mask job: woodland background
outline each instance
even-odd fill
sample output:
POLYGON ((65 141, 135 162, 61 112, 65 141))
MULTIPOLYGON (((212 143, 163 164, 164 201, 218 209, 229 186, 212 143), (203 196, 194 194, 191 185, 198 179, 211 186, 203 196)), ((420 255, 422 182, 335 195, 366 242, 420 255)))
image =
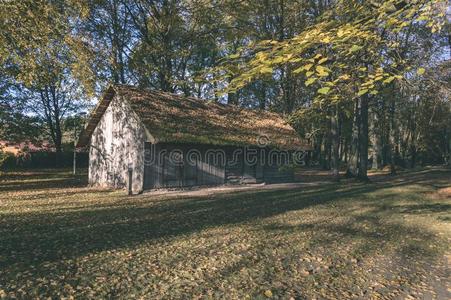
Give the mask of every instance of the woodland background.
POLYGON ((0 6, 0 141, 50 140, 58 153, 70 149, 75 135, 81 128, 87 113, 109 83, 129 84, 257 109, 280 112, 314 148, 311 161, 337 175, 340 168, 346 168, 348 175, 366 179, 366 169, 388 167, 395 173, 397 167, 414 167, 419 164, 449 164, 451 143, 450 73, 451 59, 450 9, 445 1, 280 0, 97 0, 31 0, 15 1, 1 0, 0 6))

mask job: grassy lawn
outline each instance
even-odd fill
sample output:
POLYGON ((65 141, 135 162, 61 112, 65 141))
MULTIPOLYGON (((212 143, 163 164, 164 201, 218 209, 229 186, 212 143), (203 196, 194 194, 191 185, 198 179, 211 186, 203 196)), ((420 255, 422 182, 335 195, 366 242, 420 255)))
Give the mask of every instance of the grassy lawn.
POLYGON ((51 171, 6 173, 0 176, 0 298, 61 298, 119 298, 232 299, 306 299, 385 298, 450 299, 449 275, 451 224, 451 169, 429 168, 392 177, 377 174, 369 184, 347 181, 315 184, 279 185, 216 193, 200 193, 192 192, 163 194, 149 193, 127 198, 124 191, 113 191, 85 188, 84 175, 74 178, 68 173, 51 171))

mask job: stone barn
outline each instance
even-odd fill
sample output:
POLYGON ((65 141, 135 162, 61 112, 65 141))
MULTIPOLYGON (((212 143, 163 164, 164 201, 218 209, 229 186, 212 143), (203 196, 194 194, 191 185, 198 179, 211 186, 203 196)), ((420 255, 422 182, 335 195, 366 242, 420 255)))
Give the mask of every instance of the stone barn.
POLYGON ((293 164, 298 163, 305 151, 311 149, 299 137, 293 128, 278 114, 259 110, 254 110, 163 92, 122 85, 113 85, 108 88, 92 113, 77 143, 77 148, 89 148, 89 184, 95 186, 123 188, 128 186, 131 173, 131 187, 134 194, 148 189, 173 187, 268 182, 287 182, 293 180, 293 164))

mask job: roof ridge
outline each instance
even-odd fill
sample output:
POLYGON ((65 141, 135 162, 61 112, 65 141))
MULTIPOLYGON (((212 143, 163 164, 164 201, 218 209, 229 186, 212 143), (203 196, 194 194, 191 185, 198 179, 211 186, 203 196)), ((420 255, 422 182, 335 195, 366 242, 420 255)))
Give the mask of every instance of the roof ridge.
POLYGON ((275 115, 282 117, 281 113, 266 110, 261 108, 254 108, 244 107, 237 104, 227 103, 218 102, 211 99, 200 98, 195 96, 188 96, 172 92, 164 91, 152 88, 136 86, 137 85, 125 84, 116 83, 111 85, 112 87, 129 88, 136 89, 134 90, 147 92, 153 94, 162 94, 168 96, 175 96, 181 98, 189 99, 197 101, 201 101, 203 104, 207 104, 211 103, 220 105, 226 107, 236 108, 236 109, 241 111, 243 110, 252 112, 256 112, 268 114, 275 115))

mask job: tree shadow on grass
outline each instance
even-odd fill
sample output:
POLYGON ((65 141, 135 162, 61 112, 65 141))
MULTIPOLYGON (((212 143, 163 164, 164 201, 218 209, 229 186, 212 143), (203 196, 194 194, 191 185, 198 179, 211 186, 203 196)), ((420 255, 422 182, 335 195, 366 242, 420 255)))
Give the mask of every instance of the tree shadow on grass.
MULTIPOLYGON (((67 258, 73 258, 101 251, 132 247, 148 242, 157 243, 161 240, 172 239, 182 235, 194 234, 209 228, 246 224, 277 215, 335 202, 342 204, 355 201, 366 201, 366 194, 385 188, 407 184, 421 183, 428 179, 423 176, 408 178, 403 182, 376 184, 362 184, 356 183, 348 185, 333 183, 316 186, 299 187, 289 190, 240 191, 227 194, 177 198, 160 201, 153 201, 152 196, 145 195, 129 198, 125 197, 108 205, 84 208, 78 210, 64 209, 52 212, 11 213, 0 216, 0 265, 5 281, 14 278, 14 273, 26 271, 31 264, 38 267, 45 262, 55 262, 67 258)), ((427 241, 433 239, 432 234, 399 224, 389 224, 380 222, 381 215, 405 213, 415 213, 419 207, 415 204, 392 209, 391 205, 383 202, 399 195, 395 193, 385 193, 377 201, 368 199, 370 209, 351 218, 348 223, 338 225, 325 223, 301 224, 290 226, 283 224, 273 224, 260 227, 260 230, 278 232, 316 230, 319 234, 310 241, 311 247, 326 247, 337 242, 336 237, 341 237, 344 241, 357 237, 361 242, 352 249, 358 255, 369 255, 377 249, 396 244, 401 238, 414 237, 427 241), (367 221, 376 231, 369 231, 354 225, 367 221), (333 235, 321 235, 324 231, 333 235)), ((435 255, 432 249, 414 249, 400 245, 397 250, 408 255, 435 255)), ((449 205, 422 204, 421 209, 431 213, 449 210, 449 205)), ((239 263, 221 271, 226 277, 243 267, 239 263)))
POLYGON ((46 180, 45 182, 41 181, 33 181, 25 183, 9 183, 0 185, 0 192, 13 192, 18 190, 22 192, 27 191, 31 191, 44 188, 45 189, 63 189, 86 186, 86 181, 77 179, 72 179, 70 180, 63 178, 59 179, 54 179, 46 180))
POLYGON ((21 261, 50 260, 57 260, 62 257, 83 255, 93 251, 132 246, 150 240, 173 237, 193 233, 212 227, 237 224, 271 216, 294 210, 299 210, 314 205, 323 204, 344 197, 352 197, 374 190, 376 186, 364 185, 348 189, 339 194, 336 192, 337 186, 332 184, 322 188, 299 188, 295 190, 277 191, 279 190, 238 192, 217 196, 208 196, 162 201, 155 205, 150 201, 136 204, 132 202, 138 199, 123 197, 123 202, 117 201, 110 206, 87 210, 71 211, 62 210, 55 213, 45 213, 9 214, 2 217, 0 252, 7 258, 1 262, 0 266, 6 266, 17 261, 19 255, 21 261), (34 254, 36 249, 43 249, 39 257, 34 254), (9 255, 11 251, 17 254, 13 257, 9 255))
POLYGON ((24 170, 20 172, 10 172, 0 173, 0 192, 18 192, 47 189, 62 189, 67 188, 82 187, 87 185, 87 178, 85 170, 79 172, 76 176, 72 175, 70 171, 53 169, 41 171, 31 170, 24 170))

